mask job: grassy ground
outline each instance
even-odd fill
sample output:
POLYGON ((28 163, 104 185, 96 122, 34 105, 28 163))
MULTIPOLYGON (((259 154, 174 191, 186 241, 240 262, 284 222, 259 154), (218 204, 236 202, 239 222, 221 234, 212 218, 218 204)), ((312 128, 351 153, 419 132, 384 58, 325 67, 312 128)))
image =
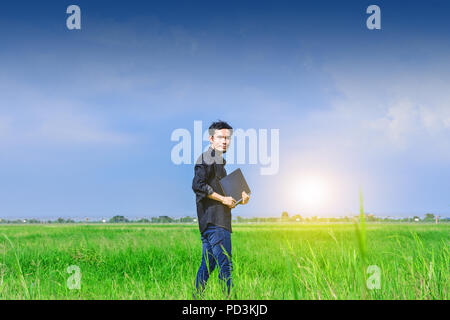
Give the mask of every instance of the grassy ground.
MULTIPOLYGON (((448 299, 449 283, 449 254, 450 224, 388 224, 366 223, 366 255, 364 260, 357 239, 355 225, 350 224, 233 224, 232 243, 234 298, 239 299, 448 299), (367 281, 375 276, 373 269, 366 270, 372 264, 380 269, 380 289, 367 289, 367 281)), ((201 242, 197 225, 159 225, 131 224, 79 225, 0 225, 0 299, 191 299, 194 279, 201 260, 201 242), (67 272, 67 267, 77 265, 81 274, 81 288, 70 290, 66 282, 75 276, 67 272)), ((211 277, 204 295, 204 299, 223 299, 216 269, 211 277)))

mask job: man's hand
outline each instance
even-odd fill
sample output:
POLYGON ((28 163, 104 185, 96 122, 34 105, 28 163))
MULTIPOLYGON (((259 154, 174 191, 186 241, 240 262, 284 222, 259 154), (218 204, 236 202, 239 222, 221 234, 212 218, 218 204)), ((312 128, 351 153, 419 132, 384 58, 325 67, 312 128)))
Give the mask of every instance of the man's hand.
POLYGON ((250 197, 244 190, 242 193, 242 202, 240 202, 244 205, 247 204, 250 198, 250 197))
POLYGON ((236 201, 236 200, 231 197, 223 197, 222 202, 223 204, 227 206, 231 209, 235 207, 236 201))

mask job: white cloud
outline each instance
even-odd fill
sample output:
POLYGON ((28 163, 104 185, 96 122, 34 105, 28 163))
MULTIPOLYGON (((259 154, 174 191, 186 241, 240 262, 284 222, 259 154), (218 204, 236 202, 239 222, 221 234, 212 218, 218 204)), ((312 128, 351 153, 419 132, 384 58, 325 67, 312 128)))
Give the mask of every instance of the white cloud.
POLYGON ((132 142, 134 138, 129 135, 110 128, 106 120, 101 118, 91 110, 77 102, 69 99, 46 95, 37 91, 32 87, 21 84, 0 81, 0 143, 13 145, 42 144, 119 144, 132 142))
POLYGON ((364 67, 354 66, 353 70, 343 70, 338 68, 328 69, 335 82, 337 93, 335 98, 331 102, 329 109, 313 111, 307 117, 305 121, 311 129, 306 134, 311 138, 307 146, 326 151, 328 155, 347 154, 363 154, 379 156, 400 155, 408 156, 423 160, 428 157, 442 161, 450 161, 450 91, 447 86, 450 81, 450 74, 429 72, 409 71, 406 75, 386 69, 383 73, 373 75, 364 67))
POLYGON ((61 110, 56 110, 46 111, 44 115, 40 114, 38 117, 38 123, 33 133, 40 139, 46 141, 59 142, 82 143, 119 144, 128 142, 130 140, 128 136, 113 131, 106 128, 104 124, 90 115, 84 114, 72 108, 68 108, 61 110))
POLYGON ((425 140, 430 140, 436 138, 445 138, 447 129, 450 129, 449 123, 450 115, 450 105, 447 109, 440 105, 431 104, 427 105, 419 105, 408 99, 404 99, 396 102, 388 106, 384 116, 376 119, 371 122, 372 128, 384 134, 390 143, 399 147, 406 147, 410 146, 416 142, 419 136, 425 140))

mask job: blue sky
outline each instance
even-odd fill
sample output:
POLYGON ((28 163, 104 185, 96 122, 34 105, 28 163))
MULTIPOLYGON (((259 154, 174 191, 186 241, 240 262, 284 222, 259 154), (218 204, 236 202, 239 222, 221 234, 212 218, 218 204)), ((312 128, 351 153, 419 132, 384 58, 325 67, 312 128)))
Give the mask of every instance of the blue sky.
POLYGON ((228 165, 228 173, 241 166, 253 191, 251 202, 232 211, 234 216, 279 216, 284 209, 292 214, 345 215, 358 212, 358 186, 363 188, 366 210, 381 216, 414 216, 431 212, 444 216, 450 216, 450 40, 449 4, 444 1, 347 1, 343 2, 321 1, 232 1, 166 1, 162 2, 132 1, 115 2, 99 1, 18 1, 12 4, 4 4, 0 13, 0 137, 0 218, 110 217, 117 214, 135 217, 196 215, 192 185, 193 165, 175 165, 170 158, 172 148, 177 144, 169 139, 176 128, 184 128, 193 132, 194 120, 202 121, 204 131, 212 120, 224 119, 237 129, 280 129, 280 166, 277 175, 260 175, 261 164, 228 165), (327 184, 324 200, 317 208, 307 208, 298 200, 297 185, 317 176, 327 184), (82 30, 69 31, 66 27, 66 9, 72 3, 81 7, 82 30), (381 30, 367 30, 365 9, 373 3, 381 7, 381 30))

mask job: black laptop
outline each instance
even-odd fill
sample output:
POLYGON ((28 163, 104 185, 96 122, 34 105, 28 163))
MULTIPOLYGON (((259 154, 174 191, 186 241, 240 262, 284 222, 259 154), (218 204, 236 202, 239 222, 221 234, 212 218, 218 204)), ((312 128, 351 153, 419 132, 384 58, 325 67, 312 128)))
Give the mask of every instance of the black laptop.
POLYGON ((236 205, 242 202, 242 192, 244 191, 250 195, 251 191, 240 169, 238 168, 231 173, 219 180, 220 185, 224 194, 227 196, 231 197, 236 200, 236 205))

